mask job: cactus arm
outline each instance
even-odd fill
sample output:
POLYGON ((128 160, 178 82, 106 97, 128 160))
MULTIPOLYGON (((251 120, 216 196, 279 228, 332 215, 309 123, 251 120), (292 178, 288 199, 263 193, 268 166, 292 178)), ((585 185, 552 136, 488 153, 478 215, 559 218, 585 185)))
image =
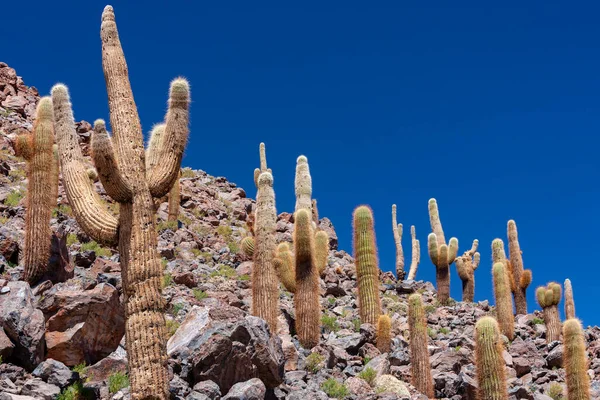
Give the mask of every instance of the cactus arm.
POLYGON ((428 252, 431 260, 433 264, 437 267, 438 262, 439 258, 439 248, 437 239, 435 233, 430 233, 428 236, 428 252))
POLYGON ((260 169, 261 172, 266 172, 267 170, 266 150, 265 145, 262 141, 259 146, 260 169))
POLYGON ((178 221, 180 202, 181 202, 180 189, 180 182, 181 172, 179 172, 178 177, 175 181, 169 193, 168 198, 168 221, 178 221))
POLYGON ((516 310, 517 314, 527 314, 527 305, 526 290, 531 280, 531 271, 529 270, 525 271, 523 265, 522 252, 519 244, 517 227, 514 220, 509 220, 507 224, 507 231, 509 251, 510 261, 510 268, 513 279, 513 294, 516 306, 516 310))
POLYGON ((117 243, 119 234, 119 225, 117 219, 107 210, 94 190, 86 171, 86 165, 78 141, 71 105, 67 88, 60 84, 53 87, 52 94, 57 142, 59 151, 64 187, 69 203, 72 207, 75 218, 82 229, 96 241, 105 244, 113 245, 117 243))
POLYGON ((13 145, 15 151, 15 155, 21 157, 27 161, 29 161, 33 154, 33 136, 29 133, 20 133, 15 139, 13 145))
POLYGON ((403 228, 402 225, 397 223, 397 211, 396 204, 392 204, 392 225, 393 233, 396 249, 396 271, 397 277, 399 281, 404 279, 405 274, 404 267, 404 257, 402 245, 401 241, 403 228))
POLYGON ((160 161, 158 156, 159 154, 159 150, 162 145, 162 138, 164 134, 165 127, 165 123, 160 123, 154 125, 150 133, 150 138, 148 142, 145 154, 146 171, 150 171, 151 169, 155 168, 160 161))
POLYGON ((296 200, 295 211, 304 208, 311 210, 312 204, 311 200, 312 190, 312 182, 308 162, 305 156, 302 155, 297 158, 295 181, 295 188, 296 200))
POLYGON ((329 249, 329 238, 328 234, 324 231, 318 231, 315 235, 315 241, 314 239, 315 246, 314 250, 315 260, 317 264, 318 275, 323 275, 327 266, 328 261, 329 249))
POLYGON ((417 271, 420 260, 420 246, 419 242, 416 238, 416 233, 414 224, 411 227, 411 240, 412 248, 411 263, 408 276, 408 280, 414 280, 416 276, 417 271))
POLYGON ((107 194, 114 200, 118 202, 129 202, 133 198, 129 184, 124 180, 122 175, 119 170, 113 150, 112 142, 106 130, 105 123, 103 120, 99 119, 94 122, 94 132, 92 136, 92 144, 91 142, 93 160, 100 180, 107 194))
POLYGON ((448 263, 449 265, 453 263, 457 256, 458 248, 458 239, 454 237, 450 239, 448 246, 448 263))
POLYGON ((514 337, 514 324, 513 307, 509 281, 505 264, 501 262, 498 262, 493 265, 492 274, 493 272, 493 283, 497 317, 502 333, 511 341, 514 337))
POLYGON ((439 245, 445 243, 445 238, 440 218, 439 211, 436 199, 433 198, 429 200, 428 205, 430 220, 431 229, 436 236, 439 245))
POLYGON ((182 159, 189 133, 189 108, 190 98, 189 83, 183 78, 176 78, 171 83, 170 87, 169 106, 166 118, 164 133, 161 137, 159 145, 155 147, 157 152, 156 157, 157 162, 147 173, 148 184, 153 197, 161 197, 167 194, 170 190, 174 183, 178 178, 182 159))
POLYGON ((565 314, 565 319, 570 319, 575 318, 575 306, 573 296, 573 292, 572 285, 570 279, 566 279, 564 282, 565 300, 564 308, 565 314))

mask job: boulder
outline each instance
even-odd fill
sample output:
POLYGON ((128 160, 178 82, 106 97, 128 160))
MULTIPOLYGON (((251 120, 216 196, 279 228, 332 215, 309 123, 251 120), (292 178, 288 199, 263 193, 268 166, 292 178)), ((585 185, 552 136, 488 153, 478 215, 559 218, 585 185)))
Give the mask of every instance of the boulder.
POLYGON ((58 386, 46 383, 42 380, 38 378, 32 378, 25 382, 21 391, 21 394, 28 395, 40 400, 53 400, 57 398, 60 393, 60 389, 58 386))
POLYGON ((79 379, 78 373, 72 371, 61 362, 48 358, 37 366, 32 375, 41 379, 50 384, 55 385, 62 389, 79 379))
POLYGON ((374 383, 375 387, 375 391, 378 393, 391 393, 395 394, 401 398, 405 397, 410 398, 410 394, 407 388, 404 383, 403 383, 392 375, 383 375, 377 378, 376 378, 374 383))
POLYGON ((232 386, 227 395, 222 398, 222 400, 264 400, 266 393, 266 388, 264 384, 259 378, 254 378, 244 382, 239 382, 232 386))
POLYGON ((5 333, 3 328, 1 326, 0 328, 0 357, 4 360, 8 359, 12 354, 15 346, 14 345, 5 333))

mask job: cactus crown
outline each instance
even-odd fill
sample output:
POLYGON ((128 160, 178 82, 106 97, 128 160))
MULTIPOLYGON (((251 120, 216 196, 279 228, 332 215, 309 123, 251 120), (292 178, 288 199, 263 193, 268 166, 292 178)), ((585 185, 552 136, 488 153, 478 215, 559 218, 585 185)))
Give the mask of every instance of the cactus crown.
POLYGON ((550 282, 546 287, 542 286, 537 288, 536 293, 536 298, 541 308, 546 308, 551 306, 555 306, 559 304, 562 296, 562 289, 559 283, 554 282, 550 282))

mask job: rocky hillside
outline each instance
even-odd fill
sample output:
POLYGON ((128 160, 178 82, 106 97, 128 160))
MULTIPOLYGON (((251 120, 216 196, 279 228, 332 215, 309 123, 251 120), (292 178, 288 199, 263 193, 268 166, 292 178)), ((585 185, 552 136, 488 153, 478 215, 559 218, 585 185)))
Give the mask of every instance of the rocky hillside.
MULTIPOLYGON (((250 315, 252 262, 240 252, 239 242, 246 234, 246 221, 255 204, 243 189, 221 177, 213 177, 201 171, 184 169, 181 180, 181 208, 178 226, 167 222, 167 202, 160 205, 157 214, 160 253, 164 264, 163 294, 167 307, 169 370, 171 374, 170 390, 173 399, 205 400, 210 399, 427 399, 410 385, 411 377, 408 343, 407 296, 414 292, 421 292, 427 314, 430 361, 437 399, 475 399, 474 324, 482 316, 496 312, 487 301, 438 306, 432 283, 409 281, 397 283, 392 273, 380 273, 382 308, 392 319, 392 351, 381 354, 375 345, 375 327, 359 322, 356 293, 356 272, 352 257, 338 248, 334 227, 326 217, 318 223, 331 237, 327 269, 320 283, 322 314, 321 344, 309 350, 301 347, 295 335, 293 295, 281 288, 279 332, 270 332, 264 321, 250 315)), ((26 86, 13 69, 0 62, 0 399, 129 399, 124 330, 123 295, 118 251, 93 243, 75 222, 61 185, 52 223, 54 235, 49 272, 34 288, 22 280, 19 256, 24 240, 25 195, 27 190, 26 163, 14 154, 13 141, 18 132, 32 129, 32 118, 39 95, 35 88, 26 86)), ((547 344, 542 315, 538 312, 516 318, 514 340, 505 342, 504 359, 511 399, 564 399, 563 345, 557 341, 547 344)), ((585 329, 592 382, 592 398, 600 398, 600 328, 585 329)), ((277 223, 277 242, 291 241, 292 225, 290 213, 281 213, 277 223)), ((83 120, 76 126, 84 153, 88 155, 91 125, 83 120)), ((119 212, 98 181, 95 188, 112 211, 119 212)))

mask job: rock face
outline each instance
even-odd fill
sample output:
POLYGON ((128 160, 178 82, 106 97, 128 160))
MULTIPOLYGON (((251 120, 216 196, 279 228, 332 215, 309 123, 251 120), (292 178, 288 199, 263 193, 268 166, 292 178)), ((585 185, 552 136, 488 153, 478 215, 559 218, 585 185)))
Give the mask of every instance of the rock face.
POLYGON ((41 379, 50 384, 55 385, 62 389, 73 383, 79 378, 78 373, 72 371, 61 362, 48 358, 44 362, 40 363, 32 373, 33 376, 41 379))
POLYGON ((115 350, 124 334, 124 312, 119 300, 119 295, 116 289, 110 284, 100 284, 90 290, 83 290, 57 286, 45 293, 45 299, 40 303, 47 320, 46 340, 48 357, 58 360, 68 366, 73 366, 83 362, 94 363, 107 356, 115 350))

